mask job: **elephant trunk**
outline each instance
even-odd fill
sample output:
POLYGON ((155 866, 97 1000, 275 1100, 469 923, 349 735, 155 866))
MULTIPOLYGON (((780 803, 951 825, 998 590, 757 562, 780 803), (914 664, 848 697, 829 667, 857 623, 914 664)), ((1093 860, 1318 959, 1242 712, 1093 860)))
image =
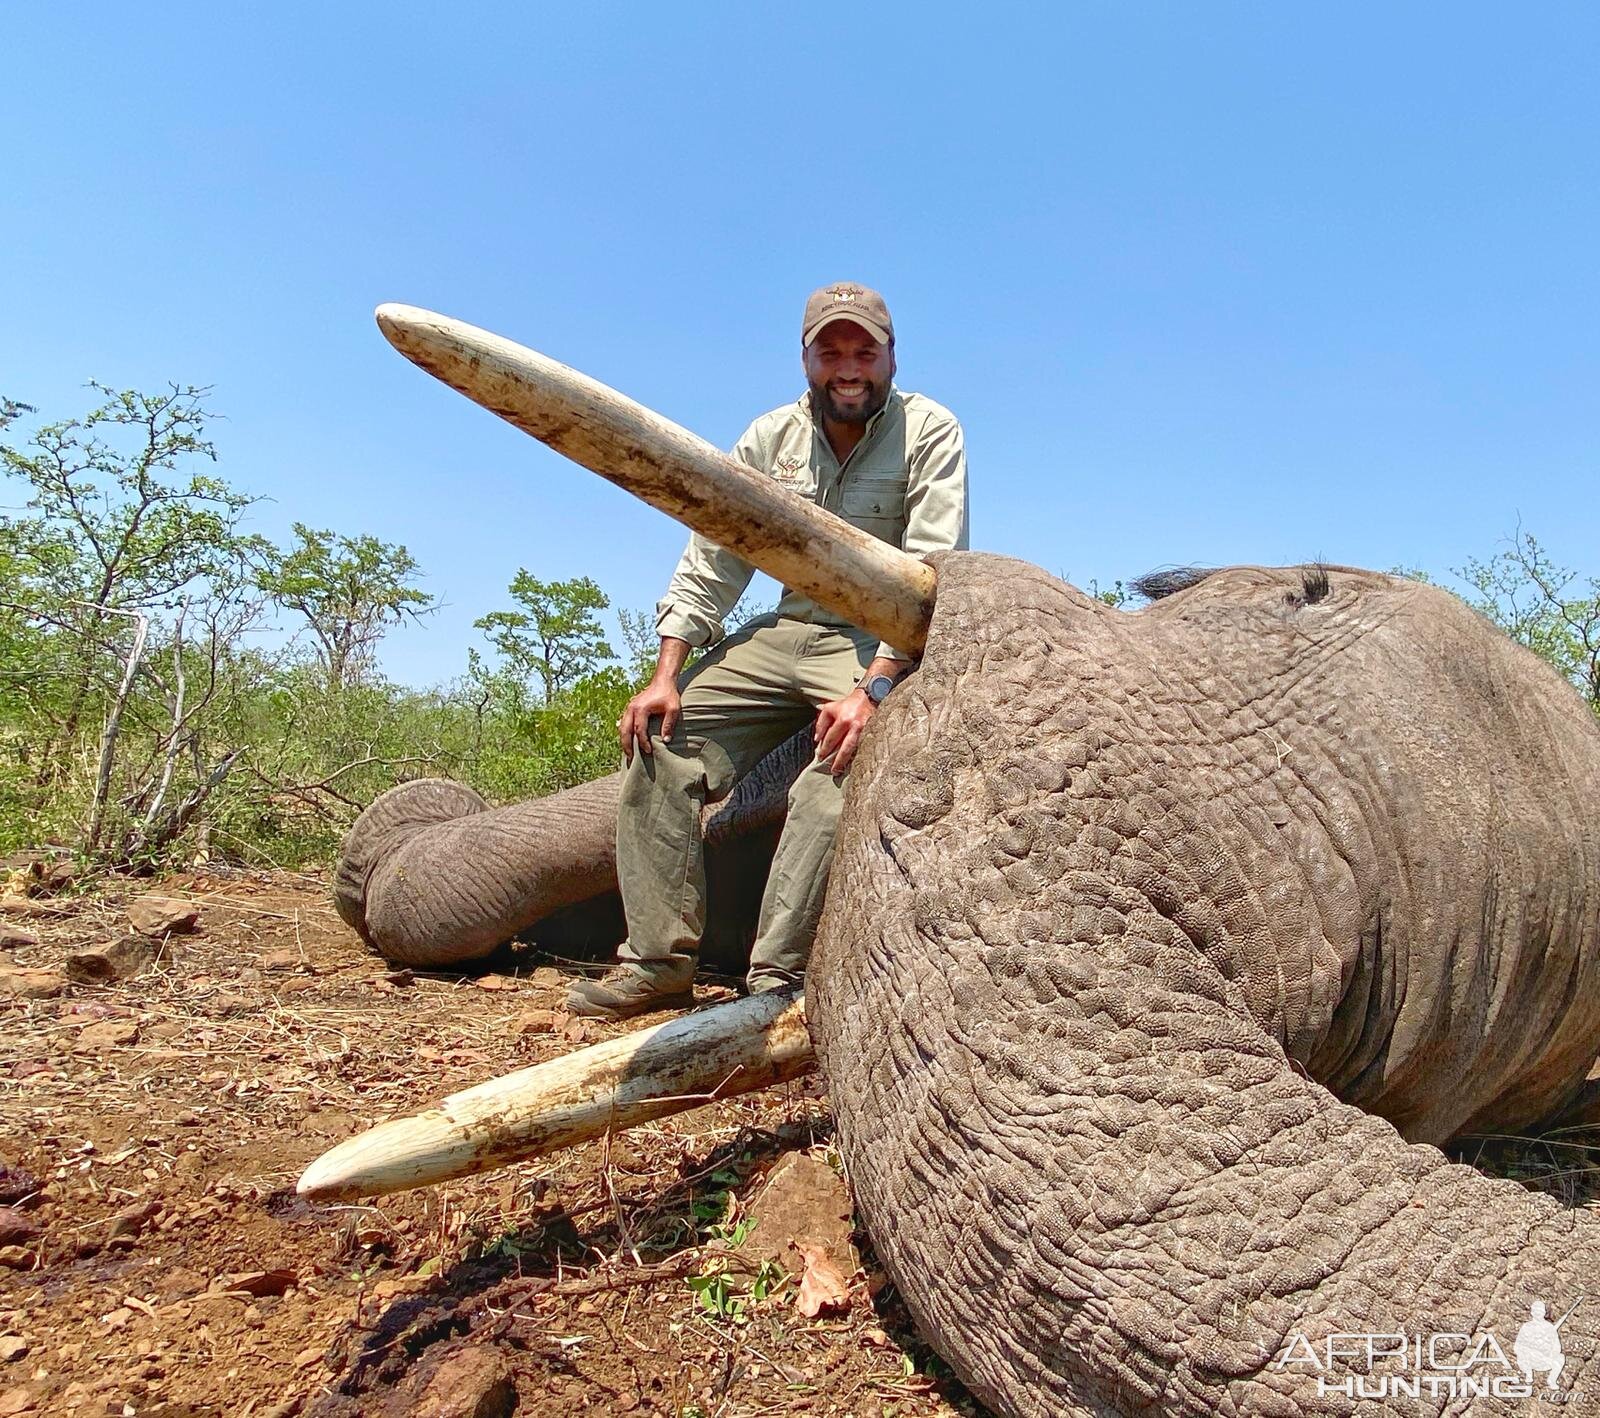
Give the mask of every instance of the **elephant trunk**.
POLYGON ((402 784, 377 799, 352 828, 337 874, 336 900, 341 914, 386 960, 434 969, 483 957, 554 910, 587 899, 615 885, 615 821, 621 774, 615 774, 542 798, 492 809, 464 785, 431 780, 402 784))
MULTIPOLYGON (((380 796, 365 810, 347 837, 335 874, 334 901, 339 914, 373 949, 397 964, 433 968, 459 965, 485 956, 556 911, 616 889, 615 832, 621 773, 525 802, 491 809, 473 789, 448 780, 426 779, 401 784, 380 796)), ((765 756, 724 801, 706 807, 703 823, 710 867, 727 845, 782 823, 789 788, 812 754, 812 734, 808 727, 765 756)))
POLYGON ((1600 1224, 1511 1182, 1491 1180, 1334 1097, 1300 1073, 1251 1015, 1240 993, 1157 911, 1124 907, 1124 890, 1108 876, 1083 872, 1052 940, 1005 939, 997 921, 965 935, 951 919, 937 936, 941 972, 928 975, 927 913, 916 878, 863 866, 861 842, 842 850, 835 869, 854 889, 829 901, 828 948, 811 978, 810 1007, 851 1186, 876 1250, 924 1333, 983 1402, 1002 1415, 1342 1412, 1343 1384, 1407 1412, 1461 1411, 1443 1388, 1409 1409, 1400 1400, 1415 1379, 1496 1383, 1527 1394, 1513 1346, 1536 1301, 1555 1319, 1578 1307, 1560 1332, 1567 1365, 1560 1384, 1587 1412, 1600 1402, 1600 1301, 1584 1300, 1600 1267, 1600 1224), (1367 1335, 1383 1357, 1368 1365, 1367 1335))

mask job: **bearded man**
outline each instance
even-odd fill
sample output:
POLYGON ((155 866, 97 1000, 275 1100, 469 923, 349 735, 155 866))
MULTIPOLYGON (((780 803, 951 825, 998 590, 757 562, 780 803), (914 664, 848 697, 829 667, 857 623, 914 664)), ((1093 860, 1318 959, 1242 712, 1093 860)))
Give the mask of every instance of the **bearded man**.
MULTIPOLYGON (((865 725, 889 691, 911 668, 911 659, 787 587, 775 612, 755 618, 724 639, 723 621, 753 577, 750 565, 694 533, 658 609, 659 658, 650 684, 630 701, 617 729, 627 766, 618 815, 617 866, 628 932, 616 965, 602 977, 574 984, 566 1005, 576 1015, 615 1019, 689 1002, 707 904, 699 815, 765 755, 814 717, 816 756, 795 782, 763 897, 747 982, 752 993, 801 983, 823 903, 846 774, 865 725), (685 675, 682 671, 693 648, 711 647, 685 675)), ((802 362, 809 390, 799 400, 756 419, 732 451, 749 466, 882 540, 915 555, 967 546, 967 491, 963 433, 953 414, 929 398, 895 388, 895 336, 889 310, 877 291, 841 282, 811 294, 802 323, 802 362)))

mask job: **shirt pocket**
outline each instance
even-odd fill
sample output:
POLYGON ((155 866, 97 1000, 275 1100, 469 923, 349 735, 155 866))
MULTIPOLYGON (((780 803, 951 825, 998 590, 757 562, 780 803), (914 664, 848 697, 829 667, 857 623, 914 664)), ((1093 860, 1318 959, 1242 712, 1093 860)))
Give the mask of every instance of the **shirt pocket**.
POLYGON ((873 522, 904 522, 906 487, 904 480, 892 477, 856 477, 847 482, 840 492, 839 510, 847 520, 863 526, 863 520, 873 522))
POLYGON ((849 523, 892 546, 900 547, 904 541, 906 484, 903 478, 857 476, 840 490, 839 513, 849 523))

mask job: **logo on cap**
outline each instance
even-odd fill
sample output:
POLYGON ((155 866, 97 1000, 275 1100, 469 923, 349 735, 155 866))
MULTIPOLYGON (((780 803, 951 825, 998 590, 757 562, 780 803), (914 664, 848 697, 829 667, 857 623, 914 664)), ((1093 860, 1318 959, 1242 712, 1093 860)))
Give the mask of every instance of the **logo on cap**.
POLYGON ((845 282, 817 289, 807 300, 802 328, 802 342, 808 346, 823 326, 834 318, 847 319, 867 330, 880 344, 887 344, 893 341, 893 324, 883 297, 875 291, 853 282, 845 282))

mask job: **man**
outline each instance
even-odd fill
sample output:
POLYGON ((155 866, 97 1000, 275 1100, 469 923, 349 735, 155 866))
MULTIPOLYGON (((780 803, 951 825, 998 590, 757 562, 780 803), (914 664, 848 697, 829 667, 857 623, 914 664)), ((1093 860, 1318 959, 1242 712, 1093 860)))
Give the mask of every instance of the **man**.
MULTIPOLYGON (((864 727, 897 679, 910 669, 910 659, 787 587, 775 613, 756 618, 724 640, 722 622, 751 580, 752 566, 694 534, 658 608, 659 657, 651 683, 630 701, 617 728, 627 767, 618 815, 618 876, 629 933, 611 972, 573 986, 566 1004, 575 1014, 615 1019, 690 1001, 706 897, 699 821, 702 805, 725 795, 741 775, 815 716, 816 757, 790 789, 788 812, 763 897, 747 983, 753 992, 801 982, 821 910, 846 775, 864 727), (679 682, 692 648, 712 647, 679 682)), ((809 392, 798 401, 758 418, 738 441, 733 456, 861 528, 915 555, 966 546, 966 469, 962 431, 953 414, 929 399, 894 388, 895 351, 892 319, 880 294, 846 282, 819 289, 805 303, 801 355, 809 392)))

